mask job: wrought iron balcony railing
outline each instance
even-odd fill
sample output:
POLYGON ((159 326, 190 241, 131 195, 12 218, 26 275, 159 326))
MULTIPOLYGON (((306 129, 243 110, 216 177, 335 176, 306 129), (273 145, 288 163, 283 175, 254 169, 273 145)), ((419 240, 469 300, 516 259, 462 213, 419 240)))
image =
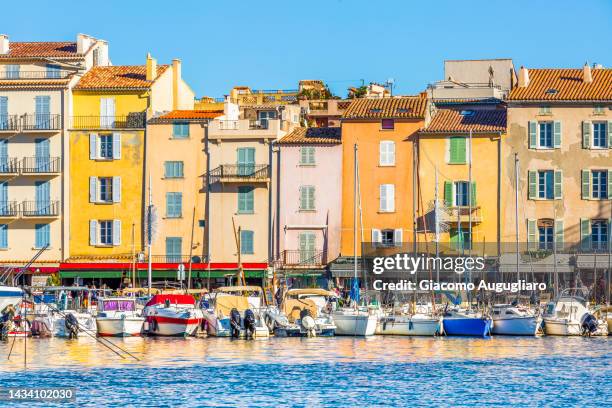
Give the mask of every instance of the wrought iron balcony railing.
POLYGON ((40 114, 26 114, 21 117, 21 125, 23 130, 60 130, 62 125, 61 114, 40 114))
POLYGON ((119 116, 72 116, 72 129, 140 129, 145 128, 146 122, 146 112, 134 112, 127 115, 119 116))
POLYGON ((19 172, 19 160, 16 158, 9 157, 5 156, 0 156, 0 174, 15 174, 19 172))
POLYGON ((19 211, 19 207, 17 202, 13 201, 0 201, 0 217, 15 217, 18 215, 19 211))
POLYGON ((22 204, 22 215, 25 217, 55 217, 59 215, 59 201, 24 201, 22 204))
MULTIPOLYGON (((165 255, 151 255, 152 263, 167 263, 188 264, 190 260, 190 255, 183 255, 167 254, 165 255)), ((191 257, 192 263, 203 263, 202 258, 195 255, 191 257)))
POLYGON ((256 180, 266 181, 269 177, 269 165, 251 164, 224 164, 210 171, 211 182, 224 181, 229 181, 234 180, 239 182, 244 181, 251 181, 256 180))
POLYGON ((326 261, 326 251, 316 250, 284 250, 282 253, 282 260, 283 266, 296 267, 321 267, 325 265, 326 261))
POLYGON ((16 115, 8 115, 0 114, 0 131, 14 131, 18 129, 19 127, 19 117, 16 115))
POLYGON ((24 157, 21 163, 21 173, 33 174, 44 173, 48 174, 60 172, 60 157, 24 157))
POLYGON ((28 71, 24 71, 20 70, 18 71, 6 71, 0 72, 0 80, 21 80, 44 79, 65 79, 75 71, 61 70, 48 70, 28 71))

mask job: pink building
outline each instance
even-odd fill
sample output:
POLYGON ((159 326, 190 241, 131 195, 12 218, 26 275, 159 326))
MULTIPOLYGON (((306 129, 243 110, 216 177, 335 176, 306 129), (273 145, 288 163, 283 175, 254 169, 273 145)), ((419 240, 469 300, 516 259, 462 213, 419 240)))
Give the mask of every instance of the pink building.
POLYGON ((277 142, 279 163, 276 176, 278 193, 277 208, 278 217, 275 221, 275 256, 279 271, 287 275, 315 276, 323 272, 327 264, 337 258, 340 252, 342 173, 341 128, 297 128, 277 142))

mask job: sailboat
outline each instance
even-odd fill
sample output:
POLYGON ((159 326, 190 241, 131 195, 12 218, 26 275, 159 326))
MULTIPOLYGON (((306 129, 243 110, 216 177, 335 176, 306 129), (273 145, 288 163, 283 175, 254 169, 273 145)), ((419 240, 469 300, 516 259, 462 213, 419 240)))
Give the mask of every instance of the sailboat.
POLYGON ((354 146, 354 226, 353 230, 354 234, 354 275, 350 295, 352 307, 340 308, 334 311, 332 315, 336 328, 336 335, 359 336, 367 336, 375 334, 378 317, 374 314, 366 307, 359 307, 360 293, 359 281, 357 271, 357 203, 360 198, 358 192, 358 180, 359 174, 358 172, 357 143, 354 146))
POLYGON ((535 336, 541 332, 542 320, 542 316, 538 315, 528 308, 517 305, 509 304, 498 304, 493 306, 493 328, 492 333, 502 335, 531 336, 535 336))

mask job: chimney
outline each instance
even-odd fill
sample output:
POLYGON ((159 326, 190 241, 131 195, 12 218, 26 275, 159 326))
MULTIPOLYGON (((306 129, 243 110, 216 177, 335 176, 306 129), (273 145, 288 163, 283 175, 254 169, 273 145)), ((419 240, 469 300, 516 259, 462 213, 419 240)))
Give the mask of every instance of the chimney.
POLYGON ((529 75, 528 70, 523 66, 521 66, 519 71, 518 80, 518 87, 519 87, 523 88, 528 86, 530 81, 529 79, 529 75))
POLYGON ((583 79, 584 83, 590 83, 593 81, 592 77, 591 68, 588 63, 585 63, 584 67, 583 68, 583 79))
POLYGON ((80 33, 78 34, 77 35, 77 39, 76 43, 77 47, 77 53, 79 54, 83 54, 87 52, 93 43, 93 38, 87 35, 80 33))
POLYGON ((146 66, 146 80, 149 81, 153 81, 156 79, 157 75, 157 61, 153 58, 152 58, 150 53, 147 53, 146 66))
POLYGON ((0 34, 0 55, 4 55, 9 53, 10 44, 8 35, 2 34, 0 34))
POLYGON ((175 110, 179 108, 179 88, 181 80, 181 59, 173 59, 172 61, 173 75, 172 79, 173 93, 173 109, 175 110))

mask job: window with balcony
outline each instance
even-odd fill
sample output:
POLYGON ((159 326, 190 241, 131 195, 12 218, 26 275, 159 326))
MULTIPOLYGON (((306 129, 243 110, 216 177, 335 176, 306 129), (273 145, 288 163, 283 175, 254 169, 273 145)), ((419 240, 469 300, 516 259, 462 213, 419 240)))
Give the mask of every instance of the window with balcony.
POLYGON ((4 130, 9 129, 8 105, 8 97, 6 96, 0 96, 0 130, 4 130))
POLYGON ((395 142, 391 141, 381 141, 379 145, 379 166, 395 166, 395 142))
POLYGON ((56 78, 60 78, 61 74, 61 68, 59 65, 51 64, 47 64, 46 67, 46 78, 52 78, 50 79, 56 78))
POLYGON ((238 214, 250 214, 254 213, 254 188, 251 186, 239 186, 238 189, 238 214))
POLYGON ((306 263, 313 260, 316 253, 316 237, 315 233, 311 232, 303 232, 298 235, 299 245, 300 263, 306 263))
POLYGON ((381 122, 381 129, 384 130, 393 130, 394 128, 394 119, 382 119, 381 122))
POLYGON ((19 79, 20 75, 20 65, 6 65, 6 79, 19 79))
POLYGON ((240 254, 254 254, 254 232, 249 230, 240 230, 240 254))
POLYGON ((40 249, 46 247, 50 245, 50 224, 35 224, 35 245, 34 245, 36 249, 40 249))
POLYGON ((259 126, 264 129, 268 129, 269 125, 269 121, 277 118, 277 112, 275 111, 259 111, 258 114, 258 118, 259 126))
POLYGON ((395 205, 394 194, 395 190, 394 188, 394 184, 383 184, 379 186, 379 212, 395 212, 395 205))
POLYGON ((182 237, 166 237, 166 262, 171 263, 181 263, 182 243, 182 237))
POLYGON ((41 95, 43 96, 35 96, 35 129, 51 129, 52 127, 50 111, 50 96, 41 95))
POLYGON ((444 186, 444 202, 447 207, 466 207, 470 205, 469 197, 471 193, 472 201, 472 205, 476 205, 476 183, 472 181, 471 191, 468 181, 445 181, 444 186))
POLYGON ((100 98, 100 128, 107 129, 115 127, 115 98, 100 98))
POLYGON ((184 178, 183 169, 183 165, 184 165, 183 161, 166 161, 164 164, 164 170, 165 168, 164 177, 167 178, 184 178))
POLYGON ((315 147, 311 146, 304 146, 300 148, 300 165, 305 166, 311 166, 315 165, 315 147))
POLYGON ((181 139, 188 138, 189 136, 189 123, 187 122, 174 122, 173 125, 173 130, 172 137, 175 139, 181 139))
POLYGON ((300 203, 299 203, 301 211, 315 211, 315 187, 311 185, 300 186, 300 203))
POLYGON ((599 148, 608 149, 608 133, 607 122, 593 122, 593 141, 592 148, 599 148))
POLYGON ((470 234, 469 228, 460 229, 456 228, 451 228, 449 232, 450 238, 451 248, 459 251, 467 249, 471 249, 472 245, 472 240, 470 234))
POLYGON ((182 192, 167 192, 166 195, 166 218, 180 218, 182 215, 182 192))
POLYGON ((455 182, 455 206, 469 206, 470 201, 469 198, 469 183, 465 181, 455 182))

